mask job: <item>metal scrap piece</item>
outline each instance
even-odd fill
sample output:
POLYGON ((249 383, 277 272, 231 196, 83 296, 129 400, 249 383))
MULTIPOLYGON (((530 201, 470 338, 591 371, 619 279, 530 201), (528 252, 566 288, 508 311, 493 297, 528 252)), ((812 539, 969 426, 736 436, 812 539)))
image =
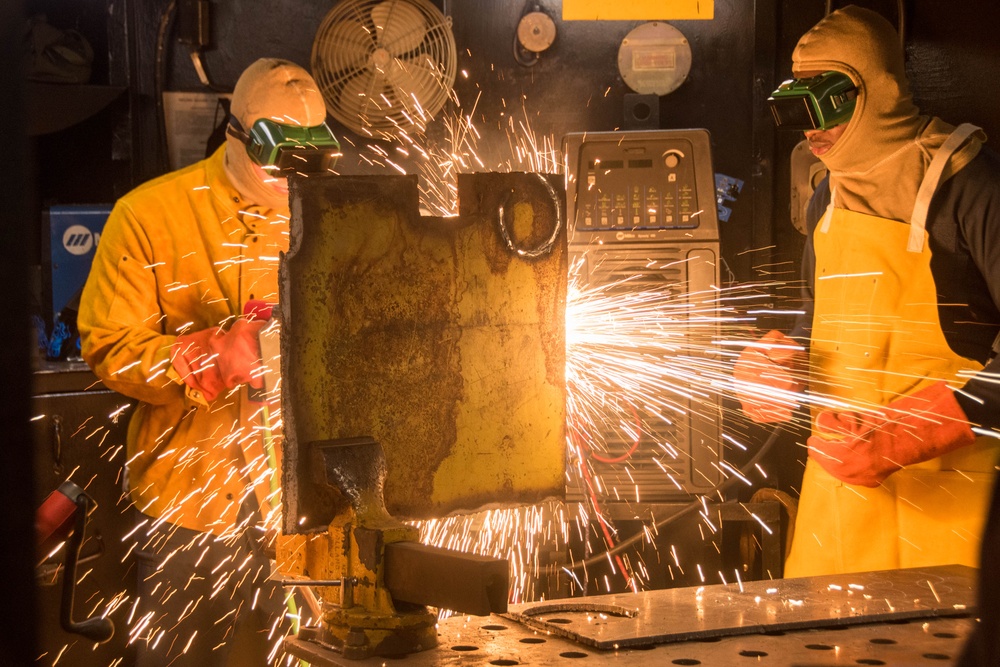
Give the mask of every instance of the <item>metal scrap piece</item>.
POLYGON ((579 608, 572 611, 572 600, 559 601, 563 609, 539 614, 533 610, 552 603, 534 603, 512 606, 507 617, 537 630, 565 637, 600 650, 776 631, 840 626, 900 619, 924 618, 969 613, 974 596, 977 571, 967 566, 951 565, 934 567, 727 584, 649 591, 636 594, 601 595, 579 600, 579 608), (595 604, 632 609, 636 612, 632 617, 591 612, 595 604))

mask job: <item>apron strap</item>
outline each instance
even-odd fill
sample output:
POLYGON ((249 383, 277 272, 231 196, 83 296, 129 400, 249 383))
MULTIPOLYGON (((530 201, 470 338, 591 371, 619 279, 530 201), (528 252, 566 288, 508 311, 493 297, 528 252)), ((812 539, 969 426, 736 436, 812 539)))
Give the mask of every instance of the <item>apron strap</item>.
POLYGON ((833 185, 831 177, 830 186, 830 200, 819 226, 819 231, 822 233, 828 233, 831 223, 832 217, 834 210, 834 204, 836 196, 836 187, 833 185))
POLYGON ((978 132, 980 128, 968 123, 964 123, 955 129, 949 136, 935 154, 926 172, 917 194, 911 217, 907 252, 922 252, 924 242, 926 222, 932 198, 938 187, 944 171, 951 157, 973 133, 978 132))

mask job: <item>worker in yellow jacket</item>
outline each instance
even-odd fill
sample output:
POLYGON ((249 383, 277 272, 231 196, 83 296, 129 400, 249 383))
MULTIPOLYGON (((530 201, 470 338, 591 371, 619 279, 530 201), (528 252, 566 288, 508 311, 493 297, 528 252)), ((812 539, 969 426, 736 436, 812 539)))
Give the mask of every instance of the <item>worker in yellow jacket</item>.
POLYGON ((987 434, 1000 424, 1000 386, 993 379, 1000 367, 993 350, 1000 328, 1000 157, 984 146, 985 134, 971 125, 954 126, 919 113, 910 94, 899 37, 889 22, 874 12, 850 6, 830 14, 802 37, 793 53, 793 79, 782 84, 769 101, 779 127, 804 130, 810 149, 830 171, 811 201, 803 272, 806 285, 806 315, 790 336, 774 331, 744 350, 735 366, 735 383, 745 412, 759 423, 790 420, 799 401, 811 408, 811 431, 792 548, 784 570, 787 577, 959 563, 976 566, 1000 442, 987 434))
POLYGON ((325 102, 310 74, 287 60, 262 59, 252 64, 240 77, 234 90, 226 143, 207 159, 144 184, 119 199, 107 221, 82 298, 79 320, 84 358, 107 386, 139 401, 128 429, 127 483, 130 496, 142 519, 136 530, 140 605, 131 617, 141 665, 264 665, 281 633, 268 638, 283 605, 283 592, 263 585, 269 571, 259 543, 262 517, 280 508, 268 482, 279 473, 269 467, 262 440, 261 404, 248 401, 248 387, 260 387, 265 373, 278 373, 261 362, 258 336, 268 321, 243 314, 249 301, 276 302, 278 254, 287 249, 289 209, 286 178, 294 163, 319 170, 327 168, 336 144, 327 126, 325 102), (295 152, 308 152, 307 159, 295 158, 295 152), (302 136, 316 140, 304 145, 302 136))

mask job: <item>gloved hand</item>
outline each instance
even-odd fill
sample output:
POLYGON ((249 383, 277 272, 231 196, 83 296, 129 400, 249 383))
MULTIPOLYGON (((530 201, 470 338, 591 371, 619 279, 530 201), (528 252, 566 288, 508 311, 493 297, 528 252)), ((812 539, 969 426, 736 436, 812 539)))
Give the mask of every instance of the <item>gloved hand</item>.
POLYGON ((805 362, 805 353, 803 347, 780 331, 771 330, 756 343, 744 348, 734 366, 735 391, 745 414, 757 423, 769 423, 789 421, 796 406, 786 394, 803 391, 804 383, 800 378, 805 362), (785 397, 778 396, 779 392, 786 393, 785 397))
POLYGON ((207 402, 212 402, 222 392, 245 383, 256 389, 262 388, 263 380, 258 371, 261 365, 258 334, 267 324, 267 320, 257 319, 251 320, 240 318, 227 330, 216 327, 178 336, 171 349, 171 363, 184 383, 201 394, 207 402))
POLYGON ((829 436, 813 435, 808 439, 809 455, 830 474, 843 482, 875 488, 890 475, 905 466, 929 460, 974 442, 975 436, 963 411, 950 388, 943 382, 936 382, 931 386, 891 402, 877 414, 863 414, 851 411, 839 412, 823 411, 816 417, 816 431, 829 436))

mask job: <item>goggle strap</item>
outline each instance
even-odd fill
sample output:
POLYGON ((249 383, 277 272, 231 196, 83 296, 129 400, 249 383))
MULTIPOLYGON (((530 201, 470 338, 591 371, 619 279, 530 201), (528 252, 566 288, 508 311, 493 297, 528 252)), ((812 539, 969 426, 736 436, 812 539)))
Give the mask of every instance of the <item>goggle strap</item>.
POLYGON ((234 115, 230 115, 226 131, 234 136, 247 146, 250 142, 250 137, 239 121, 234 115))

